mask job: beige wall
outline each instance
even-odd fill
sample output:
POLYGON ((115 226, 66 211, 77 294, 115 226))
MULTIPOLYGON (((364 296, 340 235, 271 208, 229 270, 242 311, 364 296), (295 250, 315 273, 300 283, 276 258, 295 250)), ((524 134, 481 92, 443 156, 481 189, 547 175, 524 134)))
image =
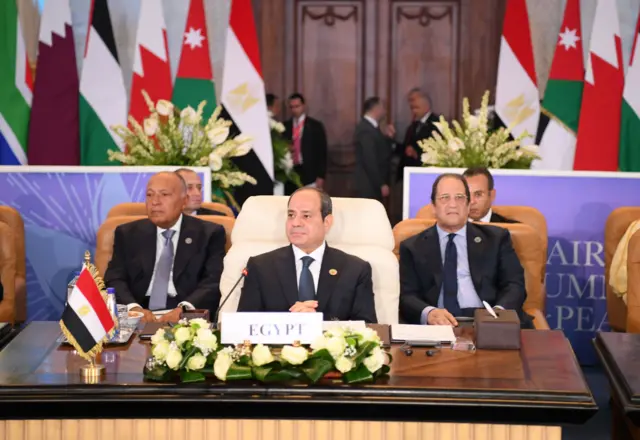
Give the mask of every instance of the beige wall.
MULTIPOLYGON (((541 95, 544 91, 564 10, 565 0, 527 0, 531 24, 536 66, 541 95)), ((118 51, 125 78, 125 85, 130 86, 140 0, 109 0, 109 3, 118 51)), ((217 91, 221 90, 221 81, 225 34, 228 18, 230 0, 205 0, 209 34, 211 42, 210 48, 217 91)), ((167 28, 171 65, 174 76, 177 69, 181 46, 181 35, 184 29, 188 10, 188 0, 155 0, 163 3, 167 28)), ((617 3, 619 13, 625 65, 628 64, 638 11, 640 7, 640 0, 604 0, 617 3)), ((34 0, 18 0, 30 58, 34 60, 37 44, 37 30, 39 22, 36 9, 32 5, 34 0)), ((83 53, 89 13, 90 0, 70 0, 78 55, 83 53)), ((597 0, 581 0, 585 55, 588 46, 597 0)), ((79 67, 82 60, 78 57, 79 67)))

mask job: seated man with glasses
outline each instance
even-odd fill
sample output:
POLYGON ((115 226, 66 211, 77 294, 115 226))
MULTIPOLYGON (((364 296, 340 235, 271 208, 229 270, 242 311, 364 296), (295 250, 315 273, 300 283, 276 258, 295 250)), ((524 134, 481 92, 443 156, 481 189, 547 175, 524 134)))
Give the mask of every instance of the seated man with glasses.
POLYGON ((519 223, 516 221, 505 217, 492 211, 492 205, 495 200, 496 194, 493 177, 486 167, 473 167, 465 170, 463 174, 468 184, 470 191, 470 204, 469 217, 471 221, 498 223, 519 223))
POLYGON ((431 198, 436 216, 436 225, 404 241, 400 247, 400 317, 409 324, 458 325, 456 317, 472 317, 475 309, 483 307, 482 300, 494 307, 516 310, 526 327, 530 327, 530 319, 524 319, 522 309, 526 296, 523 269, 512 245, 509 231, 495 226, 468 223, 470 191, 465 178, 458 174, 447 173, 439 176, 433 184, 431 198))

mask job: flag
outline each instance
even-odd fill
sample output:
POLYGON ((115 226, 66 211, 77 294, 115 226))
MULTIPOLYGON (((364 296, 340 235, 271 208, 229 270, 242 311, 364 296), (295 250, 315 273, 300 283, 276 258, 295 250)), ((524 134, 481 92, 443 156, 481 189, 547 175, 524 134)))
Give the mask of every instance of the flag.
POLYGON ((182 51, 173 93, 173 103, 180 108, 190 106, 195 109, 202 100, 208 101, 203 113, 203 119, 208 120, 216 106, 216 101, 206 22, 203 0, 191 0, 188 16, 183 37, 182 51))
POLYGON ((80 131, 81 165, 107 165, 116 163, 109 161, 107 151, 112 150, 116 151, 123 148, 122 143, 110 128, 114 125, 127 125, 127 97, 121 69, 118 58, 110 16, 106 0, 93 0, 80 85, 80 131))
POLYGON ((542 106, 539 131, 541 135, 539 155, 541 159, 533 162, 532 169, 542 169, 573 170, 576 140, 583 90, 584 64, 579 0, 568 0, 566 4, 563 21, 560 30, 554 56, 542 106))
POLYGON ((28 161, 30 165, 79 165, 79 85, 69 0, 48 0, 45 4, 41 20, 36 71, 37 75, 34 87, 33 102, 29 127, 28 150, 28 161))
POLYGON ((504 125, 511 128, 512 132, 515 137, 519 136, 526 131, 531 137, 523 140, 523 144, 529 144, 533 143, 538 124, 540 111, 539 98, 528 14, 526 6, 526 0, 508 0, 504 21, 501 42, 496 91, 496 113, 504 125))
POLYGON ((23 165, 27 163, 27 157, 26 153, 29 118, 32 96, 32 88, 31 73, 26 54, 24 41, 15 1, 2 1, 0 5, 0 67, 0 120, 0 165, 23 165))
POLYGON ((575 170, 617 171, 620 134, 620 123, 624 78, 621 42, 616 2, 608 0, 598 0, 591 37, 589 55, 586 69, 582 102, 579 122, 574 165, 575 170))
POLYGON ((640 45, 638 39, 640 32, 640 14, 637 23, 635 36, 631 58, 625 81, 621 118, 619 168, 622 171, 640 171, 640 45))
POLYGON ((114 328, 115 323, 109 311, 99 285, 92 273, 96 273, 94 266, 84 265, 78 278, 64 310, 60 322, 61 329, 67 339, 71 343, 81 356, 88 358, 94 356, 100 349, 105 339, 114 328))
POLYGON ((172 93, 172 84, 165 22, 163 14, 162 2, 158 0, 141 0, 141 4, 137 35, 136 49, 134 62, 129 115, 134 117, 140 124, 149 114, 149 110, 142 94, 143 89, 148 93, 152 101, 156 102, 161 99, 170 100, 172 93))
POLYGON ((253 195, 273 194, 274 163, 264 85, 262 75, 257 37, 252 8, 251 0, 232 0, 229 25, 227 33, 223 73, 223 87, 220 99, 225 110, 222 114, 224 118, 232 121, 236 130, 231 130, 232 135, 239 132, 252 138, 254 147, 247 155, 233 159, 240 169, 256 179, 257 185, 246 184, 235 191, 236 199, 240 204, 249 197, 253 195))

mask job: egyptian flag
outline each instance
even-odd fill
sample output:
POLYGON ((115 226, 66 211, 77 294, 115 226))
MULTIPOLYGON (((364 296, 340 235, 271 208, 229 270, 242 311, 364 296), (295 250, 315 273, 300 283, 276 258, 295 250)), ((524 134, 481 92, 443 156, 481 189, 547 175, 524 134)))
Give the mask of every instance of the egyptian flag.
POLYGON ((637 21, 635 37, 629 66, 625 80, 621 118, 620 148, 619 157, 619 167, 620 171, 632 171, 636 172, 640 171, 640 40, 640 14, 637 21))
POLYGON ((250 196, 273 194, 274 163, 264 85, 262 76, 258 44, 251 0, 232 0, 229 25, 227 33, 221 99, 224 110, 221 114, 222 118, 232 121, 233 125, 230 136, 240 133, 252 137, 253 149, 247 155, 233 159, 240 169, 256 179, 257 185, 246 184, 235 191, 235 197, 240 205, 250 196))
POLYGON ((85 265, 79 276, 63 313, 60 323, 62 331, 68 340, 83 358, 95 355, 94 349, 98 349, 115 326, 114 321, 108 309, 104 298, 90 269, 85 265))

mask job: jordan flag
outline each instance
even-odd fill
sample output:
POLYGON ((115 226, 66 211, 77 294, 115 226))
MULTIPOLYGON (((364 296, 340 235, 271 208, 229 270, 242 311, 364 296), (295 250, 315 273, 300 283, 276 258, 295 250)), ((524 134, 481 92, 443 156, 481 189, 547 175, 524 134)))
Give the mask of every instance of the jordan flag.
POLYGON ((121 68, 119 64, 109 12, 106 0, 93 0, 80 84, 80 131, 81 165, 112 165, 117 164, 108 160, 108 150, 118 150, 123 148, 122 143, 110 127, 114 125, 126 125, 127 119, 127 97, 121 68))
POLYGON ((208 101, 203 112, 204 121, 208 120, 216 106, 215 92, 209 48, 207 28, 203 0, 191 0, 189 12, 184 34, 180 62, 173 92, 173 103, 180 108, 190 106, 195 109, 202 100, 208 101))
POLYGON ((639 39, 640 33, 640 15, 639 15, 630 63, 625 80, 621 119, 619 166, 620 171, 640 171, 640 43, 639 39))
POLYGON ((508 0, 504 21, 499 60, 496 94, 496 113, 504 125, 510 128, 514 136, 519 136, 525 132, 532 136, 522 141, 524 145, 533 143, 538 124, 540 111, 539 98, 528 14, 525 0, 508 0))
POLYGON ((60 324, 62 330, 67 339, 82 357, 89 357, 94 354, 104 341, 106 336, 114 329, 115 323, 107 307, 105 299, 89 268, 84 266, 69 297, 68 302, 63 312, 60 324))
POLYGON ((621 42, 616 2, 609 0, 598 0, 591 37, 589 55, 586 70, 582 103, 578 131, 574 169, 582 170, 617 171, 620 133, 620 120, 624 79, 621 42))
POLYGON ((568 170, 573 169, 576 139, 583 90, 584 64, 579 0, 567 0, 564 16, 559 35, 542 106, 542 110, 538 132, 541 137, 539 154, 541 159, 533 162, 532 169, 543 169, 568 170))
POLYGON ((232 121, 235 129, 231 131, 231 135, 239 133, 252 137, 254 149, 245 156, 234 158, 234 162, 244 171, 256 179, 257 185, 246 184, 236 190, 235 197, 240 205, 250 196, 255 195, 273 194, 273 177, 274 173, 273 156, 264 85, 262 77, 257 37, 252 8, 251 0, 232 0, 229 25, 227 33, 223 73, 223 85, 221 101, 225 109, 221 116, 232 121))
POLYGON ((29 118, 32 96, 32 90, 31 71, 28 63, 23 36, 19 20, 17 7, 15 1, 0 1, 0 67, 0 110, 0 165, 27 165, 26 153, 29 118))
POLYGON ((79 85, 69 0, 46 0, 41 18, 35 84, 29 129, 28 150, 28 161, 30 165, 79 165, 79 85))
POLYGON ((161 0, 141 0, 133 73, 129 115, 141 123, 149 114, 148 106, 142 94, 143 89, 148 93, 152 101, 156 102, 161 99, 171 100, 172 92, 172 82, 168 52, 167 35, 161 0))

